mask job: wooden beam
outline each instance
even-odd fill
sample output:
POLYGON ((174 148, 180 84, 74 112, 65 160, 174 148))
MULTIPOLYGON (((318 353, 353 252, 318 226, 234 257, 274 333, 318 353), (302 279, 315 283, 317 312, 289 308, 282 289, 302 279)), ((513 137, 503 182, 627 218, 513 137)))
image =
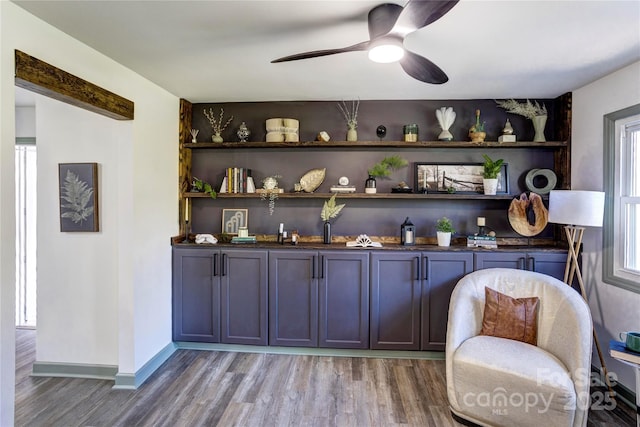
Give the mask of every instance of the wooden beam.
POLYGON ((18 50, 15 50, 15 85, 55 99, 117 120, 134 120, 134 103, 129 100, 78 77, 18 50))
POLYGON ((179 200, 179 227, 181 235, 185 233, 185 224, 184 219, 185 201, 184 194, 189 191, 191 184, 191 172, 192 150, 185 148, 185 143, 191 142, 191 137, 190 133, 192 122, 192 104, 188 101, 184 99, 180 99, 179 118, 179 186, 180 191, 179 200))

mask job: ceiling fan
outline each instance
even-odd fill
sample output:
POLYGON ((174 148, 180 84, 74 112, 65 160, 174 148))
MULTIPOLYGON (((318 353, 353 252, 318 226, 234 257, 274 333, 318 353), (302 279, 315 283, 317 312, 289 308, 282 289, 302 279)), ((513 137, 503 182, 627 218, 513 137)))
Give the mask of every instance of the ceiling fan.
POLYGON ((456 5, 459 0, 443 1, 419 0, 411 0, 403 7, 396 4, 388 3, 382 4, 371 9, 368 15, 369 40, 342 48, 311 51, 292 55, 276 59, 270 62, 275 63, 298 60, 356 51, 369 51, 369 59, 378 62, 393 62, 398 61, 405 72, 412 77, 422 82, 434 84, 442 84, 448 81, 447 75, 435 64, 422 56, 407 50, 403 46, 404 38, 409 34, 432 23, 442 17, 456 5))

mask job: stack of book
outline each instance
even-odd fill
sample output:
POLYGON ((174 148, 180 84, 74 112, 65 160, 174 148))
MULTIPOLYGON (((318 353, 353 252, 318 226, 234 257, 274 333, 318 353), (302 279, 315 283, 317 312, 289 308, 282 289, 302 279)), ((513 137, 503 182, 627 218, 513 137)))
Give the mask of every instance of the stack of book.
POLYGON ((497 248, 497 242, 495 236, 480 235, 469 235, 467 238, 467 247, 474 247, 493 248, 497 248))
POLYGON ((625 343, 615 340, 611 340, 609 346, 610 350, 610 355, 615 358, 640 365, 640 353, 631 350, 627 348, 625 343))
POLYGON ((257 241, 256 236, 251 236, 243 237, 235 236, 231 238, 231 243, 237 244, 250 243, 257 243, 257 241))
POLYGON ((356 187, 352 185, 332 185, 330 190, 331 192, 342 193, 355 193, 356 191, 356 187))
POLYGON ((247 193, 247 186, 248 178, 251 177, 251 169, 239 167, 229 167, 225 169, 225 176, 219 193, 247 193))

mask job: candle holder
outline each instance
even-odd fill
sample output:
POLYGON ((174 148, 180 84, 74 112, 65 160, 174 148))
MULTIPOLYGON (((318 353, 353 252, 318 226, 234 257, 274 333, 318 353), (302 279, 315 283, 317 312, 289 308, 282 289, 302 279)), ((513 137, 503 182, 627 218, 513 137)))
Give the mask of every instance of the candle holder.
POLYGON ((183 242, 188 243, 189 241, 189 220, 185 219, 184 224, 184 232, 185 234, 183 242))

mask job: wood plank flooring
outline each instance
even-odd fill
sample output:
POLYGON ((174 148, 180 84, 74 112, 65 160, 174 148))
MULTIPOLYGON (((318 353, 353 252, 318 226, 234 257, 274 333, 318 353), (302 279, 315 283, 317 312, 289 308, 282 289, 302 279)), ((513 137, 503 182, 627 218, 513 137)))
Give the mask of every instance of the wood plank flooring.
MULTIPOLYGON (((16 426, 296 426, 462 426, 451 417, 446 397, 445 361, 306 356, 179 350, 138 390, 113 390, 111 381, 59 378, 30 377, 31 366, 35 359, 35 331, 18 329, 16 335, 16 426)), ((618 408, 614 411, 600 411, 589 419, 589 426, 634 426, 635 422, 631 411, 618 408)))

